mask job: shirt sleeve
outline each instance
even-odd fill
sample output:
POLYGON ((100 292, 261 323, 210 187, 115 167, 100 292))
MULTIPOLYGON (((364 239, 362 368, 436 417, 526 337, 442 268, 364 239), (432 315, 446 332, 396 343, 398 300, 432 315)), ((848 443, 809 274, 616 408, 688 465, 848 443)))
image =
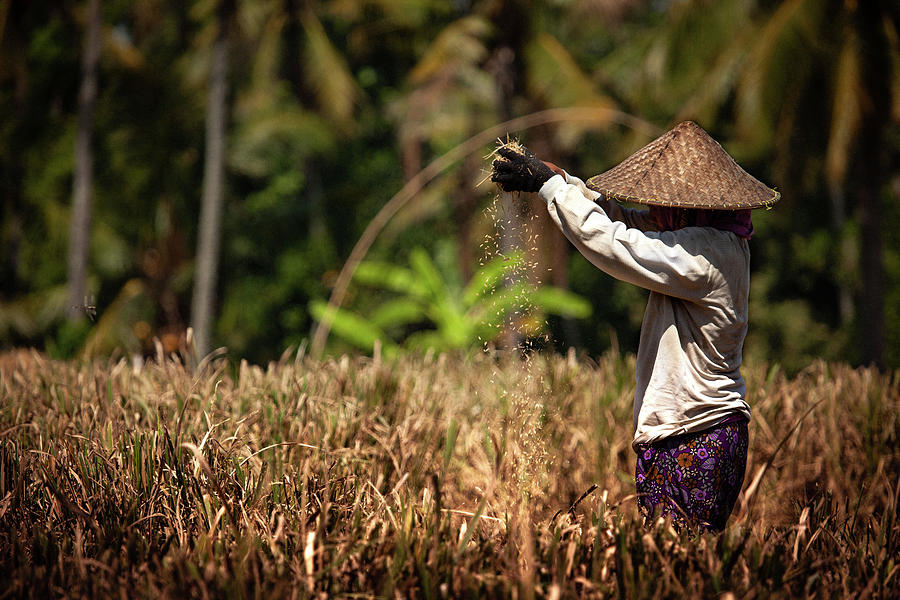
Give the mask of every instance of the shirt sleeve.
POLYGON ((649 219, 649 211, 624 207, 617 202, 608 199, 601 194, 587 187, 585 183, 577 177, 571 175, 566 172, 566 183, 574 186, 587 198, 598 204, 612 221, 621 221, 631 228, 635 228, 644 231, 652 231, 657 226, 649 219))
POLYGON ((710 264, 701 254, 688 252, 679 241, 676 232, 663 232, 643 231, 635 227, 629 227, 625 221, 611 219, 602 206, 584 194, 578 185, 568 183, 561 175, 555 175, 543 185, 538 194, 546 201, 551 218, 570 241, 591 263, 615 278, 659 293, 694 301, 704 298, 709 290, 710 264))

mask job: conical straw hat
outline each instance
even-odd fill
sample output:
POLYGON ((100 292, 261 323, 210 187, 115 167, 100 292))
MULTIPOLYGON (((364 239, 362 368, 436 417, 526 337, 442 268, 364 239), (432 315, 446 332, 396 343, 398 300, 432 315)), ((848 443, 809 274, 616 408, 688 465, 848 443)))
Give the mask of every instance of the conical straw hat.
POLYGON ((639 150, 615 167, 588 180, 587 186, 611 199, 648 205, 727 210, 735 210, 770 207, 780 199, 780 193, 762 183, 743 170, 725 150, 696 123, 687 120, 639 150))

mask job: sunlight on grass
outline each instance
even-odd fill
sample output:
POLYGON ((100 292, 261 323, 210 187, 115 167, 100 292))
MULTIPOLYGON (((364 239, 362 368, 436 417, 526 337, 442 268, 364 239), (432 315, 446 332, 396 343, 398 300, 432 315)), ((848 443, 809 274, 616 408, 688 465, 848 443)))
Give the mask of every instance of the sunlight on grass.
POLYGON ((694 597, 765 590, 832 595, 865 588, 881 596, 898 584, 897 423, 900 400, 897 381, 876 372, 818 363, 791 381, 761 366, 747 369, 753 418, 746 491, 726 531, 720 536, 676 534, 664 521, 644 529, 633 498, 631 436, 632 359, 609 354, 593 361, 535 354, 526 362, 501 356, 426 355, 388 361, 349 357, 319 362, 297 354, 263 368, 221 360, 199 375, 174 360, 151 361, 138 371, 126 362, 54 362, 32 351, 0 355, 0 584, 5 596, 255 596, 263 594, 399 596, 642 597, 694 597), (791 436, 786 435, 810 406, 821 401, 791 436), (783 441, 770 470, 753 480, 783 441))

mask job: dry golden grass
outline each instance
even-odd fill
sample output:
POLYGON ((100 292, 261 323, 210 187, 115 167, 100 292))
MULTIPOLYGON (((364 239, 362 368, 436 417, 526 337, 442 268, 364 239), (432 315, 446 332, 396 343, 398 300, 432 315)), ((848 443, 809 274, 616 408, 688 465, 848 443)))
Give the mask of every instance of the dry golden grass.
POLYGON ((521 597, 631 597, 890 596, 900 587, 898 501, 900 387, 896 377, 819 362, 792 380, 760 366, 746 367, 753 416, 746 491, 726 531, 721 536, 677 534, 663 522, 644 530, 633 500, 631 433, 632 359, 609 354, 595 361, 536 354, 525 361, 488 355, 407 357, 390 362, 349 357, 321 362, 291 355, 265 368, 220 361, 198 375, 167 358, 136 371, 128 362, 56 362, 29 350, 0 355, 0 598, 27 597, 521 597))
MULTIPOLYGON (((507 135, 506 141, 498 140, 497 142, 497 146, 492 155, 497 154, 501 148, 510 150, 518 154, 524 154, 524 147, 517 138, 512 138, 507 135)), ((498 160, 507 161, 505 157, 498 155, 498 160)))

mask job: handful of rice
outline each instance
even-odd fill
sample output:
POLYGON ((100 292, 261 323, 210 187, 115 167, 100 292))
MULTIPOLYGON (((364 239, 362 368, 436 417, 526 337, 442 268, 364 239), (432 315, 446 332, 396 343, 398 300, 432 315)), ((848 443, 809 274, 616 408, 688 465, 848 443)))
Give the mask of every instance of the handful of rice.
MULTIPOLYGON (((525 155, 525 147, 520 143, 518 139, 512 138, 512 139, 507 136, 505 143, 501 138, 497 140, 497 146, 487 157, 491 162, 491 174, 485 179, 492 178, 496 171, 493 165, 495 161, 509 162, 509 159, 498 153, 502 149, 506 149, 521 155, 525 155)), ((497 184, 500 189, 504 189, 498 184, 497 184)))

